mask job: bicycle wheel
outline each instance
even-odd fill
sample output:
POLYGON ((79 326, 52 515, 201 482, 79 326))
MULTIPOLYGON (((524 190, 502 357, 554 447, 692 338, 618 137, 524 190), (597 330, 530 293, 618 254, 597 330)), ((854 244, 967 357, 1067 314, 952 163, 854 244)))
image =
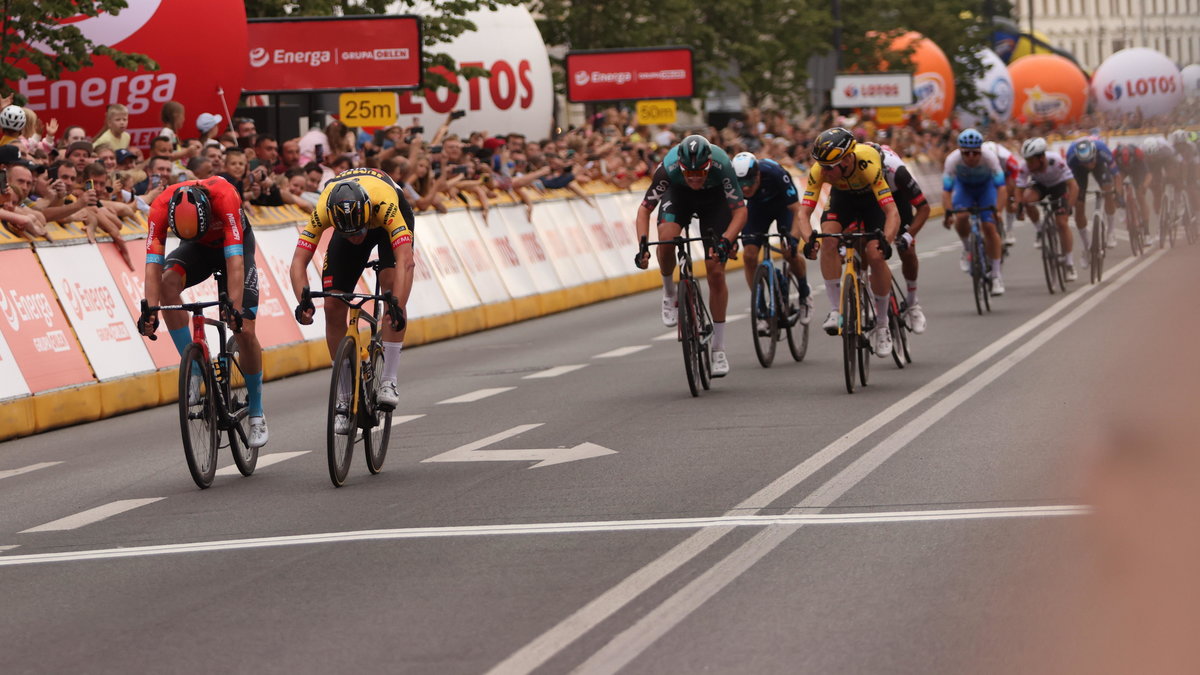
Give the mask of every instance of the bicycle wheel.
POLYGON ((984 271, 983 262, 979 253, 981 249, 980 237, 974 231, 970 236, 968 245, 970 253, 970 272, 975 306, 979 315, 984 314, 984 296, 986 292, 984 281, 984 271))
POLYGON ((758 266, 754 276, 752 288, 751 323, 755 352, 761 366, 767 368, 772 365, 779 333, 779 309, 770 279, 774 267, 769 262, 758 266))
POLYGON ((842 281, 841 324, 840 328, 842 339, 845 383, 848 394, 854 394, 857 384, 858 334, 858 326, 859 312, 854 280, 850 275, 845 275, 842 281))
POLYGON ((892 355, 897 367, 903 369, 906 363, 905 357, 907 337, 901 311, 894 293, 889 302, 888 322, 893 341, 893 348, 892 355))
POLYGON ((904 290, 900 286, 894 274, 893 276, 893 295, 891 304, 898 318, 901 331, 902 340, 898 347, 902 350, 904 359, 906 364, 912 364, 912 360, 909 340, 912 333, 907 322, 907 315, 909 307, 904 290))
POLYGON ((871 362, 873 354, 867 332, 874 329, 877 320, 874 314, 874 306, 867 282, 859 285, 859 312, 860 318, 858 322, 861 327, 858 337, 858 374, 861 385, 866 386, 869 379, 871 362))
POLYGON ((1194 245, 1200 237, 1200 228, 1197 224, 1191 209, 1190 202, 1185 198, 1182 203, 1183 207, 1182 214, 1183 225, 1187 241, 1189 245, 1194 245))
POLYGON ((1062 258, 1062 243, 1056 223, 1050 237, 1050 246, 1052 253, 1054 263, 1052 267, 1056 278, 1058 287, 1061 292, 1066 292, 1066 265, 1062 258))
POLYGON ((186 347, 181 358, 179 377, 179 397, 178 404, 184 452, 191 477, 199 488, 205 489, 211 486, 216 470, 219 434, 211 369, 204 357, 204 351, 200 344, 192 343, 186 347), (198 392, 197 398, 188 394, 193 391, 198 392), (189 404, 190 397, 195 399, 189 404))
POLYGON ((710 390, 712 381, 711 366, 712 342, 714 330, 714 326, 707 309, 703 302, 703 298, 697 286, 693 295, 695 305, 693 314, 699 318, 696 342, 696 352, 698 356, 698 372, 703 390, 710 390))
POLYGON ((698 397, 700 388, 697 322, 694 312, 695 308, 690 296, 694 292, 688 280, 681 280, 678 289, 679 301, 679 322, 680 336, 687 379, 689 389, 693 397, 698 397))
POLYGON ((1170 220, 1173 207, 1171 195, 1169 193, 1164 197, 1163 208, 1159 215, 1159 249, 1165 249, 1168 238, 1168 230, 1170 226, 1170 220))
POLYGON ((363 433, 364 450, 368 469, 371 474, 377 474, 381 471, 387 452, 392 422, 392 412, 380 410, 377 404, 377 396, 379 381, 383 371, 383 349, 378 341, 373 340, 368 347, 370 358, 364 369, 360 399, 366 402, 366 406, 360 406, 360 418, 362 425, 367 431, 363 433))
POLYGON ((992 280, 990 272, 990 261, 986 254, 986 248, 984 240, 981 235, 978 239, 976 252, 980 260, 981 282, 983 293, 983 302, 985 312, 991 312, 990 301, 992 287, 992 280))
POLYGON ((1088 253, 1089 259, 1089 274, 1091 283, 1095 284, 1099 282, 1099 269, 1102 252, 1104 246, 1101 219, 1099 213, 1094 213, 1091 232, 1092 236, 1088 253))
MULTIPOLYGON (((809 324, 799 322, 799 314, 791 315, 789 310, 789 317, 785 325, 789 350, 794 360, 798 362, 804 359, 807 351, 809 336, 809 324)), ((799 277, 789 269, 787 275, 790 289, 786 295, 790 297, 791 293, 798 293, 799 285, 799 277)), ((798 308, 805 300, 797 298, 796 302, 798 308)), ((783 306, 788 306, 786 297, 783 306)))
POLYGON ((1125 209, 1127 229, 1132 256, 1136 257, 1142 254, 1141 239, 1140 210, 1138 202, 1135 198, 1134 193, 1130 186, 1126 185, 1125 194, 1125 209))
MULTIPOLYGON (((355 381, 358 374, 358 362, 357 345, 352 337, 346 336, 338 346, 333 363, 327 418, 327 454, 330 479, 336 488, 342 486, 347 476, 350 466, 357 434, 358 411, 354 407, 354 402, 351 395, 355 390, 355 381), (344 391, 343 398, 350 398, 345 404, 350 406, 349 414, 351 426, 345 435, 335 433, 335 423, 339 393, 344 391)), ((359 407, 367 405, 364 400, 357 401, 359 407)))
POLYGON ((229 355, 228 363, 223 367, 224 373, 222 388, 226 403, 226 412, 231 422, 227 432, 230 449, 239 472, 244 476, 249 476, 255 471, 260 449, 250 447, 248 441, 249 430, 248 401, 248 391, 240 363, 237 340, 232 336, 227 340, 226 351, 229 355))

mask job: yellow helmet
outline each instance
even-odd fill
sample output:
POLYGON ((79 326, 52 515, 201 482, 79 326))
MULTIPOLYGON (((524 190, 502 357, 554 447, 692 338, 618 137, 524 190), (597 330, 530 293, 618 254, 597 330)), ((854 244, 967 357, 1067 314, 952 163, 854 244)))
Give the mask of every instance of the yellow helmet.
POLYGON ((854 151, 856 144, 854 134, 842 127, 835 127, 822 132, 815 141, 811 155, 814 160, 823 165, 831 165, 836 163, 846 155, 854 151))

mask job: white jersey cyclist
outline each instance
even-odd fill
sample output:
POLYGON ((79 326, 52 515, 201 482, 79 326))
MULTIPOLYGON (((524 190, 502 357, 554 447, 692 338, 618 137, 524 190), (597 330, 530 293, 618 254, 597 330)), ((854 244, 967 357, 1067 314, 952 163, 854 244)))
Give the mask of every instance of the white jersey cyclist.
POLYGON ((1027 164, 1022 166, 1017 179, 1017 187, 1022 188, 1029 188, 1035 183, 1044 187, 1049 188, 1062 184, 1074 178, 1065 158, 1054 152, 1047 152, 1045 156, 1046 160, 1044 168, 1039 171, 1031 172, 1027 164))

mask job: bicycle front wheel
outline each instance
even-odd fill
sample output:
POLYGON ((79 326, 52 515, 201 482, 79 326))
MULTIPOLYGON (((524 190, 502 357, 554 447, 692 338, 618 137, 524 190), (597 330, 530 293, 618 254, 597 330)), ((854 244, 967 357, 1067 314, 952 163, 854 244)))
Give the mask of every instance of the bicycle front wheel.
POLYGON ((868 383, 873 352, 868 336, 867 331, 873 330, 878 319, 874 315, 874 306, 868 283, 860 283, 859 288, 859 318, 857 322, 859 326, 859 337, 857 341, 859 350, 857 361, 859 381, 865 387, 868 383))
POLYGON ((216 469, 219 434, 211 369, 204 357, 204 351, 199 343, 191 343, 185 349, 181 359, 179 375, 179 397, 178 404, 184 452, 190 474, 198 487, 204 489, 211 486, 216 469))
POLYGON ((767 368, 771 366, 774 358, 779 329, 778 310, 770 281, 772 272, 771 264, 759 265, 755 273, 752 291, 752 315, 751 328, 754 340, 755 353, 762 367, 767 368))
POLYGON ((842 282, 842 300, 841 329, 843 353, 845 384, 848 393, 854 394, 857 384, 858 355, 860 326, 859 321, 860 315, 856 285, 852 276, 844 275, 842 282))
POLYGON ((1048 291, 1052 296, 1055 292, 1055 285, 1057 273, 1056 268, 1058 264, 1057 257, 1053 243, 1055 238, 1051 233, 1050 229, 1057 226, 1051 222, 1045 226, 1042 232, 1038 235, 1042 241, 1042 245, 1041 252, 1044 271, 1048 291))
MULTIPOLYGON (((799 314, 792 315, 789 308, 789 318, 785 325, 789 350, 794 361, 800 362, 805 358, 809 339, 809 324, 799 322, 799 314)), ((792 293, 799 293, 799 278, 790 268, 786 274, 789 281, 789 290, 786 295, 790 297, 792 293)), ((806 300, 797 298, 797 312, 802 311, 801 306, 806 300)))
MULTIPOLYGON (((353 337, 347 336, 339 344, 333 363, 328 409, 327 428, 327 454, 330 479, 336 488, 343 485, 348 473, 358 430, 358 414, 352 396, 356 389, 356 381, 358 374, 358 360, 357 345, 353 337), (339 403, 349 416, 350 424, 346 434, 337 434, 335 427, 339 403)), ((357 403, 360 407, 367 404, 360 399, 357 403)))
POLYGON ((698 372, 702 388, 706 390, 710 390, 712 381, 711 366, 712 343, 714 331, 714 325, 703 302, 703 298, 697 286, 693 286, 693 314, 697 317, 696 346, 696 352, 698 356, 698 372))
POLYGON ((383 350, 378 342, 372 341, 369 347, 370 360, 363 378, 363 387, 359 398, 368 404, 360 407, 362 419, 367 430, 364 434, 364 448, 368 470, 372 474, 377 474, 381 471, 388 448, 392 422, 392 412, 380 410, 377 404, 377 395, 379 380, 383 371, 383 350))
POLYGON ((982 315, 984 311, 984 297, 987 292, 984 280, 984 263, 980 253, 982 249, 980 238, 977 234, 972 233, 969 240, 970 260, 970 269, 974 301, 977 310, 977 314, 982 315))
POLYGON ((244 476, 250 476, 255 471, 260 449, 250 447, 248 440, 249 430, 248 401, 248 392, 244 375, 241 368, 237 340, 231 336, 226 343, 226 351, 229 355, 229 361, 224 367, 224 381, 222 387, 227 404, 226 410, 230 424, 227 431, 230 449, 239 472, 244 476))
POLYGON ((1092 224, 1092 239, 1089 253, 1090 261, 1090 279, 1092 284, 1099 283, 1101 279, 1102 263, 1102 257, 1104 253, 1104 232, 1102 219, 1098 213, 1094 213, 1092 224))
POLYGON ((695 314, 695 306, 691 297, 695 291, 688 280, 681 280, 678 289, 679 301, 679 323, 680 337, 688 385, 692 397, 698 397, 700 388, 698 320, 695 314))

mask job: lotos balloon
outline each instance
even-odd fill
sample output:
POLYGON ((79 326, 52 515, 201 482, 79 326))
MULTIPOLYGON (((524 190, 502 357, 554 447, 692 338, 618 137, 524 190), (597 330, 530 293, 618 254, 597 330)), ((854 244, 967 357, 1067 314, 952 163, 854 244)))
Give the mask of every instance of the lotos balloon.
POLYGON ((1102 112, 1131 113, 1139 111, 1146 116, 1156 116, 1170 113, 1184 98, 1184 84, 1179 71, 1171 60, 1159 51, 1142 47, 1120 50, 1108 57, 1093 75, 1091 87, 1097 109, 1102 112))
POLYGON ((1018 119, 1031 122, 1042 121, 1064 122, 1077 120, 1084 112, 1088 94, 1088 82, 1078 67, 1066 58, 1051 54, 1033 54, 1020 59, 1008 66, 1014 91, 1014 116, 1018 119))
POLYGON ((1185 94, 1189 98, 1196 98, 1200 97, 1200 64, 1192 64, 1183 68, 1181 72, 1185 94))
POLYGON ((895 50, 905 49, 915 42, 915 49, 912 55, 913 73, 913 90, 916 103, 910 109, 918 112, 923 117, 941 123, 945 121, 953 109, 955 97, 954 81, 950 63, 943 51, 935 43, 916 32, 908 32, 894 39, 890 47, 895 50))

